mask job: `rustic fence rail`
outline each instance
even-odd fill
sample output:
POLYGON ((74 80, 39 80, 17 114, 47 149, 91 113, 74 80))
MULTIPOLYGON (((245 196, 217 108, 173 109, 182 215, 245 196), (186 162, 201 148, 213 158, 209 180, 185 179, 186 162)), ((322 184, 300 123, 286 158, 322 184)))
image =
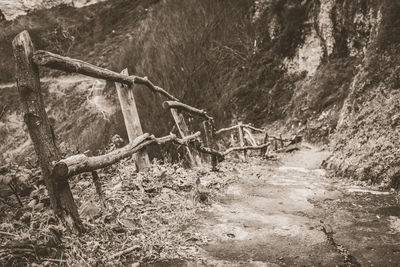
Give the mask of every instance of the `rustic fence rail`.
POLYGON ((157 138, 147 133, 140 136, 127 145, 121 148, 106 154, 98 156, 89 157, 83 154, 75 155, 59 161, 55 164, 51 174, 59 179, 67 178, 84 172, 89 172, 109 166, 123 159, 133 155, 133 154, 154 143, 159 144, 163 144, 169 142, 174 142, 178 144, 185 145, 189 142, 192 141, 200 136, 200 131, 194 134, 181 139, 173 134, 168 135, 163 137, 157 138))
POLYGON ((85 172, 91 172, 96 189, 102 202, 101 186, 96 170, 109 166, 125 158, 135 155, 135 161, 139 169, 144 170, 150 166, 149 159, 145 150, 150 144, 163 144, 167 142, 172 142, 186 147, 191 167, 201 164, 195 155, 202 153, 211 155, 212 169, 216 168, 217 163, 223 161, 228 154, 237 151, 242 151, 247 159, 247 150, 259 150, 264 151, 271 146, 271 141, 279 142, 290 141, 268 135, 264 129, 260 129, 248 124, 240 124, 216 131, 213 118, 205 111, 180 102, 178 99, 162 88, 153 84, 148 78, 128 74, 126 69, 119 73, 102 68, 83 61, 62 56, 46 51, 34 51, 32 42, 27 31, 23 31, 13 39, 13 48, 16 65, 17 86, 25 115, 24 119, 26 123, 37 154, 45 183, 49 193, 52 207, 58 217, 72 229, 80 232, 84 231, 68 182, 69 177, 85 172), (104 155, 89 157, 84 154, 80 154, 61 159, 56 143, 54 131, 49 122, 41 92, 38 66, 43 66, 63 71, 78 73, 92 77, 115 82, 129 140, 128 145, 104 155), (181 138, 173 134, 158 138, 147 133, 143 134, 139 117, 136 106, 133 86, 137 84, 145 86, 153 92, 163 96, 169 100, 162 103, 163 107, 170 110, 181 138), (240 147, 233 146, 222 152, 216 149, 216 135, 233 130, 238 130, 240 147), (204 137, 206 145, 200 139, 201 132, 192 133, 187 125, 182 112, 191 113, 203 119, 204 137), (250 130, 265 134, 264 143, 258 145, 250 130), (246 136, 251 146, 246 145, 245 140, 246 136))

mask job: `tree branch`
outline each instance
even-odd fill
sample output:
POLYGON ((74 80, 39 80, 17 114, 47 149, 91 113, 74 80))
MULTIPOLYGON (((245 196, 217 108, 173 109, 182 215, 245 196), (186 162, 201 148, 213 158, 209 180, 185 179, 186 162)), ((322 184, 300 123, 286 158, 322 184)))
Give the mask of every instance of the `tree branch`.
POLYGON ((83 74, 91 77, 98 78, 121 83, 126 84, 130 86, 134 84, 140 84, 145 86, 154 92, 158 93, 162 95, 171 100, 178 101, 179 100, 159 86, 155 86, 147 77, 131 76, 124 75, 116 72, 111 71, 107 69, 99 67, 83 61, 66 57, 49 52, 47 51, 39 50, 34 53, 33 57, 33 61, 38 65, 44 66, 60 70, 69 72, 73 72, 83 74))
POLYGON ((165 109, 169 109, 174 108, 178 110, 183 110, 197 115, 204 118, 205 119, 211 121, 213 121, 213 118, 207 114, 207 112, 203 110, 198 109, 180 102, 176 101, 165 101, 163 104, 163 108, 165 109))
MULTIPOLYGON (((234 125, 236 126, 232 126, 227 128, 223 128, 217 131, 216 130, 216 134, 219 134, 224 132, 233 130, 239 127, 239 125, 234 125)), ((265 132, 265 130, 257 128, 248 124, 242 124, 241 127, 247 128, 252 130, 254 131, 263 132, 261 133, 265 132)))

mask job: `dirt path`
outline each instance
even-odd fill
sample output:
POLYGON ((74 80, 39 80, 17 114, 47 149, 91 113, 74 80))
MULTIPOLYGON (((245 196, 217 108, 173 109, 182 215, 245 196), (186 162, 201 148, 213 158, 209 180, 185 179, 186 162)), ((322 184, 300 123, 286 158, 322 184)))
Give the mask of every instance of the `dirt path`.
POLYGON ((400 266, 400 210, 393 195, 388 192, 381 192, 355 186, 345 182, 325 178, 325 172, 318 168, 327 154, 314 148, 309 148, 283 157, 283 164, 256 162, 254 166, 248 163, 237 163, 235 172, 238 180, 228 187, 224 195, 206 211, 202 212, 200 222, 192 229, 206 236, 210 242, 202 248, 202 259, 195 263, 180 262, 182 266, 342 266, 400 266))

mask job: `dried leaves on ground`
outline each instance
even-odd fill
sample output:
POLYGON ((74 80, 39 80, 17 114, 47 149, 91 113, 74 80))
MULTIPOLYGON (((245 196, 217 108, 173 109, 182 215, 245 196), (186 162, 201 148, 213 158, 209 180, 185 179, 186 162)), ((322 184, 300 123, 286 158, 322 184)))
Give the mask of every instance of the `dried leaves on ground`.
POLYGON ((218 191, 232 181, 233 164, 228 162, 221 164, 219 172, 211 172, 208 164, 192 169, 185 169, 179 164, 161 164, 155 161, 149 171, 137 173, 133 160, 126 160, 98 173, 102 186, 103 199, 98 195, 90 174, 84 174, 74 177, 70 182, 75 200, 79 208, 80 215, 87 230, 83 235, 77 235, 69 232, 54 215, 49 206, 49 200, 44 186, 36 184, 29 195, 21 197, 22 207, 16 207, 17 200, 11 196, 4 198, 0 204, 0 263, 6 265, 52 265, 57 264, 79 266, 112 266, 130 263, 193 257, 197 252, 197 246, 207 242, 207 238, 186 228, 196 223, 196 212, 213 202, 218 191))

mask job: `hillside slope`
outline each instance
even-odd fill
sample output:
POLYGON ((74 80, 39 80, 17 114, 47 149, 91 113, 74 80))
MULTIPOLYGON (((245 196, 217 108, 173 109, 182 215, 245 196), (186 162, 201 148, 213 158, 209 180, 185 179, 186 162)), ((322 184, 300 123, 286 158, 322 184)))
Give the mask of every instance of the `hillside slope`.
MULTIPOLYGON (((2 82, 12 81, 13 68, 10 43, 14 35, 28 28, 38 49, 45 49, 118 71, 128 66, 130 73, 147 77, 188 104, 208 110, 220 127, 231 125, 234 120, 241 120, 283 131, 287 134, 300 131, 309 141, 330 144, 334 154, 325 164, 334 174, 398 187, 400 183, 399 90, 398 60, 400 21, 397 15, 400 10, 400 4, 395 1, 359 0, 313 0, 211 1, 190 0, 148 1, 111 0, 80 9, 64 6, 34 12, 10 22, 2 22, 0 26, 3 30, 0 36, 0 56, 5 59, 0 62, 0 78, 2 82)), ((138 92, 138 108, 145 130, 160 135, 172 129, 171 119, 161 108, 162 99, 140 88, 138 92)), ((122 122, 112 83, 107 85, 103 95, 115 106, 117 121, 122 122)), ((43 76, 60 74, 44 70, 43 76)), ((64 120, 56 115, 55 121, 64 120)), ((196 130, 195 121, 190 125, 196 130)), ((118 134, 125 136, 122 129, 118 134)), ((108 138, 112 133, 103 135, 108 138)))
POLYGON ((278 0, 274 1, 259 1, 257 12, 258 29, 257 40, 259 57, 252 64, 247 77, 236 94, 239 105, 245 112, 247 120, 271 122, 290 131, 301 132, 309 141, 329 143, 334 154, 327 161, 325 165, 335 175, 398 187, 400 186, 400 127, 399 123, 400 109, 398 54, 400 46, 399 40, 400 21, 397 15, 400 10, 400 3, 393 1, 341 1, 337 0, 303 1, 278 0))

